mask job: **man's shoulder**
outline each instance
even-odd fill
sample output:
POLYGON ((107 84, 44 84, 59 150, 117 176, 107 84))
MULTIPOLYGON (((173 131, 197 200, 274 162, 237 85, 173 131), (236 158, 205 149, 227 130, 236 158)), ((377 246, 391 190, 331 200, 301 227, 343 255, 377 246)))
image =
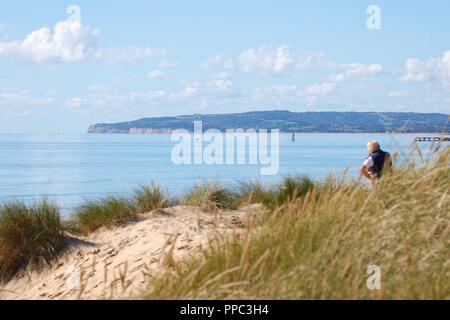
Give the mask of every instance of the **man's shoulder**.
POLYGON ((374 163, 374 161, 371 155, 369 155, 365 160, 363 163, 363 166, 366 166, 368 168, 372 167, 374 163))

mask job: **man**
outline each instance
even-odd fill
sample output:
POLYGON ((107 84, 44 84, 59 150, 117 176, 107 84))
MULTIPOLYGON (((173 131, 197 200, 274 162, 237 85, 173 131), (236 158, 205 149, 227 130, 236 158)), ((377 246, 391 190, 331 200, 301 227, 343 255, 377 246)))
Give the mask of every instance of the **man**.
POLYGON ((364 162, 360 169, 361 175, 368 179, 374 184, 379 180, 384 172, 392 167, 392 162, 391 155, 387 152, 381 150, 379 141, 370 141, 367 143, 367 147, 369 155, 364 162))

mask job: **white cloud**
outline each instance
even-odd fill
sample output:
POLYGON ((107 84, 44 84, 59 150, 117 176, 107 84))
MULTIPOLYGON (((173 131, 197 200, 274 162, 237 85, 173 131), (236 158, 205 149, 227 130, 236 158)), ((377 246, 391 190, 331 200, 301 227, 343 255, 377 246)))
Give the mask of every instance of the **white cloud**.
POLYGON ((419 60, 415 59, 408 59, 405 66, 406 72, 401 78, 401 80, 405 81, 422 82, 429 80, 431 74, 430 73, 429 66, 420 62, 419 60))
POLYGON ((146 75, 151 79, 156 79, 164 77, 164 73, 159 70, 154 70, 150 72, 146 75))
MULTIPOLYGON (((336 90, 339 86, 339 84, 347 80, 364 78, 375 75, 379 74, 382 70, 382 66, 378 64, 372 64, 368 65, 357 63, 353 63, 351 64, 346 64, 338 65, 337 68, 343 70, 343 72, 330 76, 327 80, 321 83, 311 85, 303 89, 298 92, 299 95, 309 97, 325 96, 331 93, 336 90)), ((309 99, 312 101, 316 101, 318 99, 309 99)))
POLYGON ((85 99, 81 97, 73 97, 68 99, 67 98, 66 104, 67 106, 75 108, 82 106, 85 102, 85 99))
POLYGON ((179 65, 181 64, 177 61, 173 61, 165 60, 158 64, 158 68, 162 68, 160 69, 167 68, 173 68, 181 66, 179 65))
POLYGON ((318 99, 311 99, 314 97, 321 96, 325 96, 335 91, 339 87, 340 83, 346 80, 362 78, 375 75, 381 72, 382 68, 381 65, 375 64, 367 65, 356 63, 353 64, 339 65, 335 67, 344 71, 342 72, 331 76, 326 80, 320 83, 310 85, 304 88, 300 89, 295 85, 281 86, 271 86, 262 89, 258 87, 257 91, 267 93, 280 95, 294 93, 298 96, 310 98, 311 101, 315 101, 318 99))
MULTIPOLYGON (((327 82, 341 82, 348 79, 357 78, 365 78, 379 74, 382 70, 381 64, 363 64, 359 63, 341 64, 326 60, 324 51, 313 52, 302 50, 293 50, 287 45, 282 45, 275 47, 263 45, 256 48, 248 48, 236 57, 232 58, 228 57, 224 52, 219 53, 206 61, 202 64, 202 68, 206 69, 217 68, 221 68, 224 74, 225 69, 234 70, 236 64, 239 70, 244 73, 267 76, 280 75, 293 70, 333 70, 338 73, 330 76, 327 82)), ((330 85, 324 84, 325 87, 330 85)))
POLYGON ((87 88, 88 91, 93 92, 99 92, 112 90, 110 86, 100 85, 92 85, 87 88))
POLYGON ((230 77, 228 76, 230 76, 228 72, 221 72, 213 74, 213 77, 219 79, 226 79, 230 77))
POLYGON ((89 27, 83 27, 80 20, 72 16, 67 19, 68 20, 57 22, 52 31, 49 27, 44 27, 30 33, 22 41, 0 42, 0 54, 16 54, 28 58, 33 61, 38 63, 45 62, 70 62, 82 60, 95 45, 99 34, 99 30, 89 27))
POLYGON ((190 96, 191 96, 198 92, 200 87, 200 83, 196 81, 195 82, 189 83, 186 85, 183 91, 183 95, 190 96))
POLYGON ((277 96, 282 98, 286 98, 290 96, 305 97, 324 96, 329 94, 335 90, 338 86, 338 84, 334 82, 323 82, 325 83, 315 84, 302 88, 300 88, 296 85, 275 85, 263 87, 258 87, 253 90, 256 94, 268 97, 273 96, 277 96))
POLYGON ((333 82, 341 82, 351 78, 362 78, 372 76, 379 74, 382 70, 382 66, 378 64, 371 64, 367 65, 358 63, 353 63, 351 64, 343 64, 338 66, 339 69, 343 69, 344 71, 340 73, 330 76, 329 80, 333 82))
POLYGON ((338 65, 335 67, 343 70, 343 72, 330 76, 327 80, 320 83, 311 85, 303 89, 299 90, 297 94, 300 96, 310 97, 309 101, 315 101, 318 99, 312 99, 312 97, 325 96, 335 91, 339 86, 343 82, 347 80, 365 78, 371 76, 377 75, 382 71, 382 67, 378 64, 374 64, 366 65, 358 63, 354 63, 350 64, 346 64, 338 65))
POLYGON ((299 92, 299 95, 306 96, 323 96, 328 94, 335 90, 338 86, 339 85, 335 82, 323 82, 325 83, 318 84, 314 84, 305 88, 299 92))
POLYGON ((325 60, 325 54, 322 52, 311 52, 296 50, 292 50, 288 45, 281 45, 277 47, 263 46, 255 49, 253 48, 247 49, 242 52, 237 59, 239 63, 240 70, 246 73, 252 73, 264 75, 276 75, 281 74, 293 69, 301 70, 315 68, 330 68, 333 64, 325 60))
POLYGON ((390 97, 405 97, 409 95, 409 91, 405 90, 401 90, 397 91, 390 91, 389 94, 390 97))
POLYGON ((297 85, 271 85, 273 86, 262 87, 258 87, 253 90, 257 93, 260 93, 272 95, 284 95, 293 93, 297 93, 299 90, 297 85))
POLYGON ((99 60, 117 63, 127 63, 136 61, 141 60, 150 59, 164 56, 166 53, 161 50, 155 50, 149 47, 142 47, 130 46, 126 48, 100 48, 96 49, 93 55, 94 58, 99 60))
POLYGON ((223 67, 227 70, 234 70, 235 68, 235 67, 233 59, 228 59, 223 62, 223 67))
POLYGON ((437 57, 431 58, 427 61, 423 62, 417 59, 407 59, 405 66, 405 73, 400 79, 407 82, 418 82, 439 81, 444 84, 450 84, 450 51, 445 51, 441 57, 437 57))
POLYGON ((295 59, 291 53, 288 46, 284 45, 278 47, 262 46, 256 49, 248 49, 241 53, 238 58, 240 70, 246 73, 253 73, 265 75, 280 74, 282 73, 295 64, 295 59))
POLYGON ((6 90, 0 91, 0 106, 8 108, 16 108, 38 106, 44 106, 51 105, 55 100, 55 91, 50 91, 40 96, 36 96, 31 93, 28 90, 12 89, 10 90, 6 90))
POLYGON ((113 89, 106 90, 94 91, 87 90, 89 91, 84 95, 71 97, 67 99, 65 105, 70 108, 90 107, 101 108, 105 110, 114 110, 118 111, 124 108, 124 112, 130 108, 139 108, 149 106, 157 102, 166 96, 165 91, 138 92, 134 91, 128 92, 120 92, 113 89))
POLYGON ((149 95, 153 98, 161 98, 166 96, 166 95, 165 91, 161 90, 153 92, 149 95))
POLYGON ((4 42, 0 42, 0 55, 13 55, 22 57, 30 60, 36 63, 66 63, 79 61, 89 58, 112 62, 132 62, 138 60, 164 56, 166 52, 159 50, 155 50, 149 47, 144 47, 130 46, 123 48, 103 48, 99 47, 100 29, 82 25, 80 14, 80 8, 76 6, 70 6, 66 12, 72 14, 67 20, 57 22, 53 28, 47 27, 43 27, 30 33, 22 40, 4 42))
POLYGON ((306 106, 311 107, 315 107, 317 105, 318 101, 318 97, 316 96, 308 96, 307 98, 306 96, 305 102, 306 106))
POLYGON ((332 68, 335 64, 331 62, 326 60, 324 52, 312 52, 302 51, 296 54, 296 68, 302 70, 306 69, 319 68, 332 68))
POLYGON ((232 86, 232 82, 224 78, 215 79, 208 81, 204 82, 196 81, 190 82, 186 84, 181 94, 182 95, 187 96, 202 95, 206 95, 218 93, 222 93, 228 91, 232 86))
POLYGON ((216 89, 220 91, 225 91, 231 88, 232 84, 231 81, 230 81, 223 79, 219 79, 215 80, 212 80, 206 83, 206 87, 216 89))
POLYGON ((201 68, 203 69, 222 68, 228 70, 234 70, 235 66, 233 59, 226 56, 225 52, 222 52, 210 58, 201 64, 201 68))
POLYGON ((224 59, 225 54, 226 53, 222 52, 210 58, 206 61, 202 63, 201 68, 205 69, 209 69, 215 67, 216 67, 222 64, 224 59))

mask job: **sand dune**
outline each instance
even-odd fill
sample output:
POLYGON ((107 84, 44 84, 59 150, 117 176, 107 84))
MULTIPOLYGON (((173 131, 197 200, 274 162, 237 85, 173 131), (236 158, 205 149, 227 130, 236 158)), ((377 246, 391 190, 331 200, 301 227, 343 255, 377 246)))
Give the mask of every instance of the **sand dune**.
POLYGON ((0 298, 5 299, 117 299, 133 297, 148 284, 149 276, 166 268, 171 259, 177 259, 198 253, 213 238, 218 235, 226 235, 235 232, 242 232, 246 220, 258 211, 258 207, 251 207, 238 211, 222 211, 218 213, 212 213, 199 208, 187 207, 174 207, 142 215, 136 220, 130 221, 112 229, 100 230, 85 238, 69 237, 69 249, 44 270, 27 272, 13 279, 0 290, 0 298))

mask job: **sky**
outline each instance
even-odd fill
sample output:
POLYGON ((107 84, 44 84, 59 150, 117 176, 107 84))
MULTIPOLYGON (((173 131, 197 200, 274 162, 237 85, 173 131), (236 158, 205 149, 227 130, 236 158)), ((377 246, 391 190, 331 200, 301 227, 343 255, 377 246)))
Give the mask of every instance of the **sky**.
POLYGON ((415 1, 355 0, 290 1, 286 0, 209 1, 205 0, 177 1, 172 0, 62 1, 47 0, 35 1, 16 0, 0 2, 0 133, 84 133, 90 124, 134 120, 144 117, 207 113, 228 113, 260 110, 321 111, 377 111, 450 113, 450 2, 446 0, 415 1))

